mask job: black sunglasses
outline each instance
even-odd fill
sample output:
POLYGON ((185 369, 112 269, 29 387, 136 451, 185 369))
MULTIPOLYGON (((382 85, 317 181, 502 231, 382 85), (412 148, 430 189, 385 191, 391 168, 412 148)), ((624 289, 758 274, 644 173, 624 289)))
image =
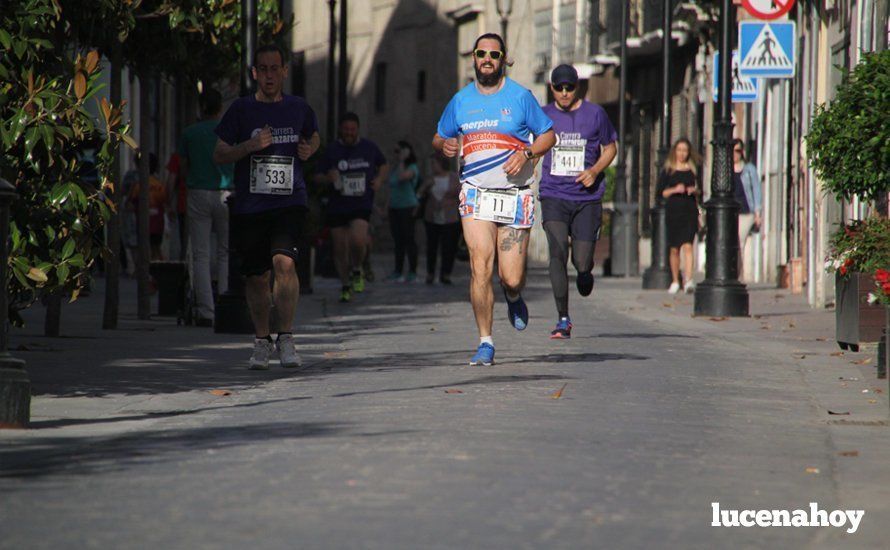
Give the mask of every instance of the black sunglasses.
POLYGON ((576 87, 575 85, 567 84, 563 84, 558 86, 554 86, 554 90, 558 92, 564 92, 571 93, 575 91, 576 87))
POLYGON ((473 52, 476 58, 481 59, 485 58, 487 54, 493 60, 499 60, 504 53, 498 50, 493 50, 475 49, 473 52))

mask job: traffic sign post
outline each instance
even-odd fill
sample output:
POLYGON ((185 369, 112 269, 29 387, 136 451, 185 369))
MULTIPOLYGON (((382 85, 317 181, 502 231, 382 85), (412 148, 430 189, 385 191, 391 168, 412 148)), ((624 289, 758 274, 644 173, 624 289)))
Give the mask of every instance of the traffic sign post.
MULTIPOLYGON (((735 49, 732 53, 732 90, 731 101, 735 103, 748 102, 754 102, 758 100, 760 95, 760 84, 759 79, 747 77, 740 74, 739 69, 739 52, 735 49)), ((718 51, 713 55, 712 88, 714 101, 718 102, 719 80, 719 60, 720 52, 718 51)))
POLYGON ((791 78, 795 75, 796 53, 796 24, 792 22, 774 22, 770 23, 744 21, 739 24, 739 51, 741 59, 739 67, 739 75, 746 77, 782 78, 791 78))
POLYGON ((783 16, 788 13, 793 6, 795 2, 794 0, 742 0, 742 6, 753 17, 763 20, 772 20, 783 16))

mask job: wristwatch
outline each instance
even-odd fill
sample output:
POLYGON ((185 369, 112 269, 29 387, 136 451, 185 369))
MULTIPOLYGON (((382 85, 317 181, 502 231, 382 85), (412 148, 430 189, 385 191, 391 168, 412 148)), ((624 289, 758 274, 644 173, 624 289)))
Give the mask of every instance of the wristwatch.
POLYGON ((523 153, 526 158, 526 159, 531 160, 535 158, 535 155, 532 151, 530 147, 524 149, 523 153))

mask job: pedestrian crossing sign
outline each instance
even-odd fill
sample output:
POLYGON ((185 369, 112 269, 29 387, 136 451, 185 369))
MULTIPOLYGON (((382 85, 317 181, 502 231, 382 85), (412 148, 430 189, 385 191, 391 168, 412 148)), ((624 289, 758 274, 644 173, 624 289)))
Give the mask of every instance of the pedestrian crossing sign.
POLYGON ((796 25, 794 21, 768 23, 762 22, 742 21, 739 25, 739 41, 741 60, 739 71, 740 75, 748 77, 779 78, 792 78, 795 73, 796 47, 796 25))
MULTIPOLYGON (((760 84, 759 79, 742 76, 739 72, 739 52, 735 49, 732 54, 731 82, 732 94, 731 101, 736 103, 743 102, 754 102, 758 100, 760 95, 760 84)), ((712 90, 714 102, 718 102, 719 78, 719 62, 720 52, 718 51, 713 55, 712 90)))

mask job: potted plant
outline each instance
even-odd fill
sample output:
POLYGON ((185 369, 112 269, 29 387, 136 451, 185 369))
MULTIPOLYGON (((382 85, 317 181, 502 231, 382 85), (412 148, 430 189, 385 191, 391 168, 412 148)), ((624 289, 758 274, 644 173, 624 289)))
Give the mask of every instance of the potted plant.
POLYGON ((876 204, 875 214, 867 220, 854 220, 840 227, 831 239, 827 268, 836 273, 836 310, 837 338, 841 347, 857 350, 860 341, 877 341, 885 324, 885 307, 876 299, 869 303, 866 296, 875 289, 874 274, 879 270, 890 270, 890 223, 887 218, 887 198, 890 190, 890 126, 886 122, 886 115, 890 110, 890 51, 864 53, 861 62, 850 72, 846 74, 831 103, 818 106, 806 139, 811 163, 822 183, 823 189, 840 201, 856 198, 876 204))
POLYGON ((885 306, 882 301, 884 287, 885 281, 881 281, 890 268, 890 219, 876 216, 841 226, 831 239, 826 267, 828 271, 835 273, 836 287, 836 338, 842 348, 858 351, 859 342, 878 342, 885 324, 885 306))

